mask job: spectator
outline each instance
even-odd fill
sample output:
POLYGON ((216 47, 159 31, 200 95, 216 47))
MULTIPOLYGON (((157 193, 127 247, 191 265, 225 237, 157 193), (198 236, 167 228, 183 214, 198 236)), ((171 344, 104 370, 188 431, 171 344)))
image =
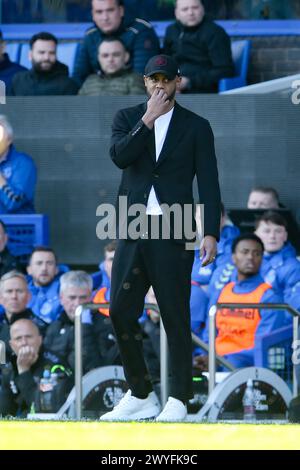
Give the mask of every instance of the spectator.
POLYGON ((79 95, 87 95, 91 96, 104 95, 114 95, 145 94, 145 89, 142 76, 130 70, 127 64, 130 56, 125 47, 120 39, 112 37, 106 37, 101 43, 98 50, 98 58, 101 71, 93 74, 87 78, 79 91, 79 95))
POLYGON ((8 237, 6 227, 3 221, 1 219, 0 221, 0 277, 1 277, 6 273, 13 270, 18 270, 19 267, 16 259, 10 252, 7 247, 8 237))
MULTIPOLYGON (((99 354, 104 361, 104 365, 121 364, 118 346, 116 342, 115 334, 112 325, 109 315, 109 308, 104 307, 92 313, 92 319, 93 327, 97 340, 99 354)), ((106 245, 104 249, 105 260, 100 264, 101 282, 93 300, 94 303, 109 303, 110 299, 111 274, 113 261, 117 244, 113 241, 106 245)))
POLYGON ((201 0, 176 0, 175 12, 176 22, 168 26, 164 41, 164 53, 173 57, 179 65, 182 78, 179 87, 179 91, 183 93, 210 93, 218 91, 218 83, 221 78, 234 75, 234 68, 232 60, 230 39, 223 29, 208 18, 205 14, 205 10, 201 0))
POLYGON ((36 317, 31 310, 27 308, 27 304, 30 298, 30 294, 25 276, 23 274, 16 271, 11 271, 2 276, 0 282, 0 302, 4 310, 4 313, 1 317, 0 328, 0 340, 4 342, 6 345, 8 353, 10 354, 9 341, 9 327, 13 322, 15 318, 25 318, 34 321, 41 330, 44 331, 47 325, 36 317))
MULTIPOLYGON (((230 361, 234 367, 246 367, 254 365, 254 352, 257 337, 268 333, 287 324, 287 317, 279 311, 264 309, 256 309, 235 307, 235 309, 219 309, 216 316, 216 326, 217 330, 216 343, 216 353, 230 361)), ((237 271, 233 281, 226 285, 221 291, 217 290, 210 297, 208 309, 217 303, 278 303, 282 302, 282 297, 275 293, 269 284, 265 283, 259 272, 262 260, 264 247, 262 241, 254 234, 243 234, 235 239, 232 246, 232 258, 237 271)), ((208 343, 208 316, 203 337, 208 343)), ((201 364, 203 357, 195 360, 196 364, 201 364)))
POLYGON ((62 311, 62 307, 60 303, 59 294, 60 283, 59 279, 61 274, 57 265, 56 255, 51 248, 39 246, 34 249, 30 257, 27 271, 30 277, 29 280, 29 289, 31 293, 31 299, 28 305, 28 307, 32 309, 35 315, 48 324, 57 319, 62 311))
POLYGON ((52 95, 75 95, 78 91, 78 87, 74 81, 68 76, 68 67, 57 60, 57 41, 56 37, 49 33, 45 32, 41 32, 33 36, 30 41, 30 48, 29 57, 32 63, 32 69, 28 71, 17 73, 13 79, 10 94, 14 96, 29 96, 52 95))
POLYGON ((94 25, 86 31, 85 37, 82 46, 76 59, 74 77, 80 86, 86 78, 91 74, 95 73, 99 70, 98 55, 98 48, 104 37, 113 35, 120 38, 130 53, 133 70, 138 73, 143 73, 145 65, 151 57, 159 52, 159 41, 151 25, 147 22, 138 18, 128 18, 124 19, 124 9, 123 0, 92 0, 92 14, 94 25))
POLYGON ((112 265, 117 244, 116 241, 109 242, 104 248, 104 260, 99 265, 100 270, 92 275, 93 279, 93 289, 97 289, 99 291, 104 287, 108 288, 107 290, 107 294, 105 294, 105 301, 109 301, 109 295, 110 283, 111 277, 112 265))
MULTIPOLYGON (((58 362, 56 358, 45 351, 42 345, 42 338, 36 325, 31 321, 27 319, 21 319, 14 322, 10 328, 10 344, 14 354, 10 362, 3 368, 2 377, 2 386, 0 390, 0 415, 5 416, 9 415, 26 417, 28 413, 32 410, 39 388, 39 382, 43 375, 45 369, 50 370, 58 362)), ((57 403, 57 409, 52 411, 57 411, 65 400, 72 385, 69 379, 65 376, 63 387, 60 385, 57 403)))
POLYGON ((10 61, 9 55, 5 51, 5 43, 2 36, 2 32, 0 29, 0 80, 4 82, 6 86, 6 90, 9 91, 14 75, 19 72, 28 70, 26 68, 16 63, 10 61))
POLYGON ((248 198, 247 207, 249 209, 277 209, 281 206, 279 202, 279 196, 277 192, 274 188, 268 187, 256 187, 251 190, 248 198))
MULTIPOLYGON (((60 302, 64 309, 58 320, 54 321, 48 328, 44 341, 45 348, 56 355, 73 370, 75 369, 74 325, 75 311, 78 306, 91 300, 92 286, 92 280, 90 276, 83 271, 70 271, 63 274, 60 279, 60 302)), ((97 346, 94 337, 93 328, 91 324, 83 323, 83 356, 83 371, 86 372, 101 365, 100 359, 98 356, 97 346)))
POLYGON ((13 129, 5 115, 0 115, 0 214, 6 214, 31 213, 35 212, 34 207, 34 197, 37 173, 35 165, 31 157, 23 153, 18 152, 13 145, 13 129))
POLYGON ((260 237, 264 244, 264 253, 261 271, 262 276, 266 282, 272 285, 273 289, 280 292, 283 296, 284 301, 300 311, 300 263, 296 257, 296 252, 292 245, 288 242, 287 222, 282 215, 274 211, 267 211, 260 217, 256 223, 256 235, 260 237))

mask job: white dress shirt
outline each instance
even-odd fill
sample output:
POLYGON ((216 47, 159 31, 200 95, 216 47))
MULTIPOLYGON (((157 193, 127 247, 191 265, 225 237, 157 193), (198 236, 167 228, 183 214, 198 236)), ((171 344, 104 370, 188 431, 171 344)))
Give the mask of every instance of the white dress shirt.
MULTIPOLYGON (((154 123, 155 140, 156 160, 157 161, 161 152, 172 116, 174 108, 174 106, 168 113, 164 114, 156 119, 154 123)), ((161 215, 163 214, 157 199, 155 192, 154 187, 152 186, 148 199, 146 211, 146 215, 161 215)))

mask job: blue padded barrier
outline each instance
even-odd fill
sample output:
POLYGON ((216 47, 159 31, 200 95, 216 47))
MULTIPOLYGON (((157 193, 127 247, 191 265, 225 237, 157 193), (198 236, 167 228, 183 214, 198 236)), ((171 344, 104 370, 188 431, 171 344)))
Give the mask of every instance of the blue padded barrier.
POLYGON ((9 239, 8 243, 8 247, 11 253, 18 258, 22 264, 26 264, 29 256, 35 246, 41 245, 45 246, 49 246, 49 220, 47 215, 40 214, 2 215, 0 213, 0 219, 5 223, 9 239))

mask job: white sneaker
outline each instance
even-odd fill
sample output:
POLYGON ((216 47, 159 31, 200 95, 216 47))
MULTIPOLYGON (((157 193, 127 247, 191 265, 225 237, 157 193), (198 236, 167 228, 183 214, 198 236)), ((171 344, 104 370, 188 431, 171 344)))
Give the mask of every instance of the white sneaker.
POLYGON ((169 397, 167 402, 164 408, 161 413, 157 416, 156 421, 157 422, 180 422, 185 421, 187 414, 187 408, 185 404, 181 401, 172 397, 169 397))
POLYGON ((140 420, 154 418, 160 413, 161 407, 155 392, 152 391, 147 398, 143 399, 138 398, 133 396, 131 390, 129 390, 111 412, 106 413, 100 417, 100 421, 123 421, 140 420))

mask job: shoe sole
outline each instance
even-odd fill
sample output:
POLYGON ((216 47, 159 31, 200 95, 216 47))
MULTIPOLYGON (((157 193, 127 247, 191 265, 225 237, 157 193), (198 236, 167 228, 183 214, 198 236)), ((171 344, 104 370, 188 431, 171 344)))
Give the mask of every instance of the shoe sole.
POLYGON ((119 417, 105 417, 105 415, 104 415, 100 417, 100 421, 120 421, 118 422, 127 421, 140 421, 155 420, 156 417, 159 413, 157 407, 153 407, 149 409, 150 410, 146 413, 146 417, 145 415, 145 411, 133 414, 129 416, 119 417))

